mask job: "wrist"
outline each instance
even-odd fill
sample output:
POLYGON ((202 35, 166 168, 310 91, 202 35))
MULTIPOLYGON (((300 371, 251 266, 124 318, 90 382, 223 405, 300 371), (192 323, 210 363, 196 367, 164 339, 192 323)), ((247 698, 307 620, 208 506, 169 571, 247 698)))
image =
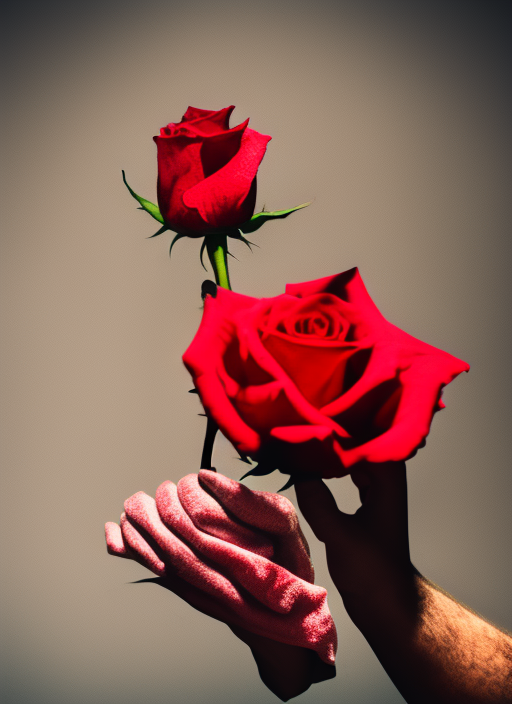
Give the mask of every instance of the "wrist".
POLYGON ((398 624, 402 627, 412 626, 416 621, 420 612, 421 597, 420 580, 421 576, 411 563, 409 566, 394 570, 381 579, 372 581, 365 588, 341 594, 344 605, 350 618, 367 639, 384 630, 389 634, 389 629, 394 629, 398 624))

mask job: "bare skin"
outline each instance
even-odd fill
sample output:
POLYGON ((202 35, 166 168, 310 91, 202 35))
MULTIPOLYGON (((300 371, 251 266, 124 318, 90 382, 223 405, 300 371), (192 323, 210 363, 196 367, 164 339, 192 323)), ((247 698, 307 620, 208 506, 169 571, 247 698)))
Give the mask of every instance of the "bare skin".
POLYGON ((301 481, 295 486, 299 507, 318 539, 325 543, 329 571, 350 617, 365 637, 396 687, 409 704, 502 704, 512 703, 512 638, 457 601, 421 575, 411 563, 409 552, 405 463, 391 463, 386 465, 358 467, 351 477, 359 489, 362 505, 353 516, 339 511, 331 492, 321 480, 301 481))

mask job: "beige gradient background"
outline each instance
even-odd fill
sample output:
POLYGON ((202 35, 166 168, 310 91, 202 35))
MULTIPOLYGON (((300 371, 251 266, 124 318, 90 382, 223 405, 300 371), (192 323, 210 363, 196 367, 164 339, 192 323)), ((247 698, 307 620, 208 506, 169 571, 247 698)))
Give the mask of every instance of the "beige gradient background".
MULTIPOLYGON (((216 109, 235 103, 234 125, 250 115, 252 128, 273 136, 259 174, 258 207, 285 208, 315 198, 312 207, 258 231, 254 253, 235 242, 231 270, 234 289, 254 296, 280 294, 286 282, 309 280, 358 265, 371 295, 387 318, 410 333, 467 360, 473 368, 445 390, 446 410, 436 416, 427 446, 409 464, 411 547, 417 569, 491 620, 511 629, 510 444, 511 410, 510 253, 510 119, 508 2, 381 0, 234 2, 58 3, 21 3, 7 11, 6 117, 2 195, 2 466, 2 602, 3 700, 7 704, 269 703, 277 701, 260 682, 249 652, 224 625, 206 618, 159 587, 129 583, 148 575, 141 566, 106 555, 102 523, 119 518, 124 498, 141 489, 153 494, 159 483, 197 471, 205 423, 180 358, 201 320, 199 241, 179 241, 169 262, 167 235, 147 241, 158 225, 136 207, 120 180, 123 167, 134 190, 156 200, 156 149, 151 137, 166 123, 179 120, 187 105, 216 109)), ((327 573, 323 552, 308 530, 319 582, 327 587, 339 634, 338 676, 296 699, 305 703, 394 704, 403 701, 347 615, 327 573)), ((215 465, 230 477, 239 478, 243 468, 226 440, 217 440, 215 465)), ((342 507, 354 511, 358 501, 348 478, 329 482, 342 507)), ((281 475, 247 482, 252 487, 276 490, 284 480, 281 475)))

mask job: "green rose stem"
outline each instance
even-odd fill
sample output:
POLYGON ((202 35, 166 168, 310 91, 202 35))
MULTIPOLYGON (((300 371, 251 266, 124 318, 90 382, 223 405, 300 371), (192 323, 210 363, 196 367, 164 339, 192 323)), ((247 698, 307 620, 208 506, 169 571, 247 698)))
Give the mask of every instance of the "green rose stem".
POLYGON ((229 290, 232 290, 230 285, 227 260, 228 249, 227 244, 227 235, 206 235, 206 246, 208 255, 214 272, 217 285, 229 290))
POLYGON ((207 425, 203 448, 201 459, 201 469, 207 469, 212 471, 216 471, 215 467, 211 466, 213 447, 215 438, 219 427, 211 417, 207 416, 207 425))
MULTIPOLYGON (((204 236, 204 240, 200 252, 201 264, 203 251, 206 247, 215 276, 216 285, 231 291, 227 261, 228 250, 227 241, 227 234, 209 234, 204 236)), ((257 230, 268 221, 286 218, 292 213, 309 205, 311 203, 304 203, 290 209, 268 212, 263 208, 261 212, 255 214, 248 220, 239 225, 236 231, 232 228, 230 236, 240 240, 250 247, 251 243, 244 236, 257 230)), ((171 243, 169 251, 170 256, 174 245, 178 240, 187 237, 185 233, 177 231, 167 226, 158 206, 134 192, 126 180, 125 172, 122 171, 123 180, 131 195, 139 204, 140 208, 150 214, 162 226, 152 237, 156 237, 171 229, 176 233, 171 243)), ((218 427, 214 421, 208 417, 208 421, 201 462, 201 468, 209 469, 216 471, 211 465, 213 446, 218 427)), ((246 457, 240 456, 241 460, 250 464, 246 457)), ((193 233, 192 236, 199 237, 201 233, 193 233)))
MULTIPOLYGON (((226 289, 231 290, 227 260, 228 249, 226 235, 207 235, 205 239, 208 256, 213 269, 217 285, 226 289)), ((217 424, 211 417, 207 416, 207 425, 201 460, 201 468, 216 471, 212 464, 212 455, 214 442, 218 429, 217 424)))

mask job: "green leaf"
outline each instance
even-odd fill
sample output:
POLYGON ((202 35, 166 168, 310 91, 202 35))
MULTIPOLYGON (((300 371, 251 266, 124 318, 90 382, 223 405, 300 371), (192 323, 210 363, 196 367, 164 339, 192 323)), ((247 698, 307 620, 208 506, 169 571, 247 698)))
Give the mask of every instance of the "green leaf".
POLYGON ((290 209, 270 212, 262 211, 253 215, 251 219, 242 224, 239 228, 244 234, 252 233, 261 227, 267 220, 281 219, 285 218, 292 213, 306 207, 312 203, 308 202, 294 207, 290 209))
POLYGON ((129 185, 126 180, 125 173, 123 169, 122 174, 123 180, 131 195, 138 201, 142 208, 147 212, 155 219, 160 223, 164 224, 164 220, 157 205, 143 198, 134 192, 129 185))

